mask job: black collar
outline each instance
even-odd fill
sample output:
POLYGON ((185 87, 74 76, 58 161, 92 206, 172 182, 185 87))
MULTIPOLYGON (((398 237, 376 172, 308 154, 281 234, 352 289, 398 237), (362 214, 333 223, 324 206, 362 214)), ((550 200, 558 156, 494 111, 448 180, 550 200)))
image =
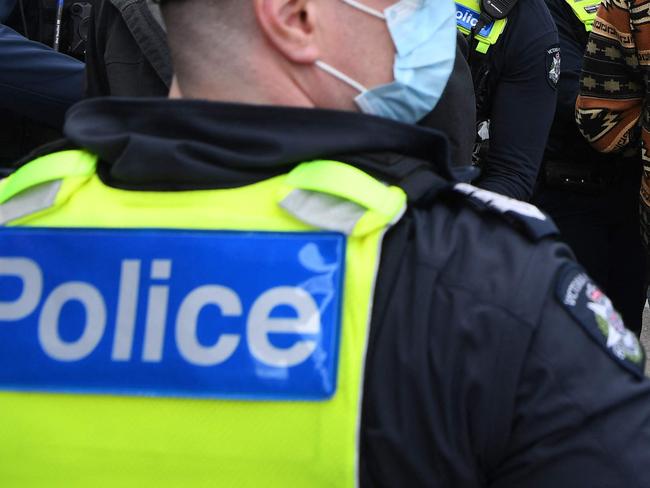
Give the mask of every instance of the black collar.
POLYGON ((416 181, 427 174, 446 180, 453 179, 448 164, 448 150, 445 136, 436 131, 361 114, 337 111, 235 104, 188 100, 106 98, 83 101, 69 110, 64 134, 76 145, 86 148, 100 157, 100 174, 106 183, 119 188, 157 191, 229 188, 251 184, 286 172, 299 163, 316 159, 334 159, 354 164, 376 177, 392 184, 398 184, 406 178, 416 181))

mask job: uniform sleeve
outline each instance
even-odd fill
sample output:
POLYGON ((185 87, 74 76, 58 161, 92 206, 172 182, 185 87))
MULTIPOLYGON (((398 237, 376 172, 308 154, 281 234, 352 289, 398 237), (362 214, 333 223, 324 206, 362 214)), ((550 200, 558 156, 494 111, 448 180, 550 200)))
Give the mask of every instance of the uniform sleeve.
POLYGON ((109 96, 110 92, 104 59, 105 55, 106 34, 108 29, 107 16, 113 8, 109 2, 102 2, 99 9, 94 8, 88 27, 88 34, 86 58, 86 97, 109 96))
POLYGON ((647 488, 650 484, 650 472, 647 468, 650 451, 650 381, 642 377, 641 368, 645 358, 636 356, 638 343, 625 333, 619 318, 611 309, 611 304, 583 272, 569 270, 569 274, 559 272, 555 289, 549 291, 520 375, 513 429, 500 464, 490 475, 490 488, 544 488, 558 486, 647 488))
POLYGON ((156 9, 150 9, 145 0, 135 0, 121 4, 119 8, 111 2, 103 2, 101 8, 94 17, 89 36, 87 60, 87 96, 167 96, 172 76, 171 60, 164 32, 157 20, 156 9))
POLYGON ((73 58, 57 52, 42 44, 26 39, 8 27, 0 24, 0 108, 7 109, 32 119, 57 128, 62 126, 65 113, 68 108, 82 97, 84 64, 73 58))
POLYGON ((575 126, 575 105, 579 90, 579 84, 586 33, 583 24, 577 22, 577 17, 571 12, 566 12, 566 0, 561 0, 564 5, 554 6, 552 13, 556 21, 561 49, 561 74, 558 84, 557 106, 553 129, 563 133, 576 131, 575 126), (578 36, 577 29, 583 34, 582 39, 578 36))
MULTIPOLYGON (((598 151, 607 152, 621 150, 638 138, 637 126, 641 113, 645 88, 642 75, 638 68, 639 62, 630 20, 630 12, 618 2, 609 2, 601 5, 588 42, 584 58, 579 97, 576 108, 576 119, 583 135, 598 151)), ((646 43, 650 45, 648 25, 643 26, 646 43)))
MULTIPOLYGON (((491 101, 490 146, 483 168, 483 174, 476 183, 479 187, 517 199, 527 200, 531 198, 555 111, 556 103, 556 92, 553 82, 549 80, 549 60, 553 54, 551 50, 558 47, 557 31, 552 28, 541 35, 534 29, 521 29, 517 35, 510 38, 514 45, 505 50, 507 59, 503 60, 503 69, 491 101)), ((548 10, 543 10, 549 18, 547 24, 553 25, 548 10)))

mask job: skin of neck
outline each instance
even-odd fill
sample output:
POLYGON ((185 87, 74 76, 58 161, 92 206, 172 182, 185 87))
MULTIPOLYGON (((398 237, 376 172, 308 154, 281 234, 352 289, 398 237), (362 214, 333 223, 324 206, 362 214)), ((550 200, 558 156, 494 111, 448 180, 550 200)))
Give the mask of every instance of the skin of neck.
MULTIPOLYGON (((310 108, 316 107, 317 104, 304 87, 305 80, 313 76, 314 67, 308 67, 292 65, 269 50, 258 50, 258 54, 250 53, 246 56, 239 55, 241 59, 247 59, 246 63, 228 61, 238 59, 233 56, 225 56, 221 52, 218 60, 213 58, 208 65, 220 67, 209 72, 204 67, 198 69, 206 72, 201 76, 192 75, 191 79, 185 78, 180 74, 174 76, 168 98, 177 99, 182 98, 259 105, 274 105, 310 108)), ((206 55, 206 60, 212 57, 206 55)))

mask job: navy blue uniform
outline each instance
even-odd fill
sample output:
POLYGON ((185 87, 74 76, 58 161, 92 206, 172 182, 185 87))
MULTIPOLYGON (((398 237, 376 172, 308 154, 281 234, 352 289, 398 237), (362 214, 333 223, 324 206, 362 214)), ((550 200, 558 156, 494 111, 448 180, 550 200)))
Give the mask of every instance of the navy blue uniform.
POLYGON ((543 0, 520 0, 508 16, 507 25, 496 45, 490 47, 486 58, 490 72, 488 80, 490 131, 490 146, 486 157, 482 162, 482 175, 475 183, 481 187, 513 198, 527 200, 531 198, 555 110, 556 96, 551 63, 552 51, 558 44, 557 30, 543 0))
POLYGON ((68 108, 83 96, 84 64, 73 58, 57 52, 42 44, 26 38, 2 22, 13 22, 12 27, 28 29, 30 35, 38 35, 38 22, 34 22, 34 16, 38 17, 39 11, 29 11, 26 5, 23 11, 27 14, 24 24, 20 12, 14 11, 11 19, 8 18, 15 6, 15 0, 0 0, 0 177, 9 172, 15 161, 26 156, 34 148, 60 138, 65 113, 68 108))
POLYGON ((4 22, 8 18, 12 12, 16 4, 16 0, 0 0, 0 22, 4 22))
POLYGON ((73 104, 83 96, 84 64, 73 58, 54 51, 48 47, 25 38, 6 26, 0 24, 0 108, 10 110, 54 127, 61 127, 66 110, 73 104))
POLYGON ((86 95, 90 97, 105 96, 167 96, 172 77, 172 69, 170 55, 158 7, 145 0, 104 0, 99 8, 95 8, 89 25, 88 48, 86 55, 87 71, 86 95))
MULTIPOLYGON (((27 39, 5 25, 0 24, 0 109, 6 109, 53 127, 61 127, 66 110, 83 96, 84 64, 76 59, 57 52, 42 44, 27 39)), ((8 15, 13 7, 13 1, 0 0, 0 15, 8 15)))
POLYGON ((641 374, 644 360, 635 337, 625 330, 608 301, 579 268, 567 246, 557 241, 553 224, 534 207, 453 182, 447 165, 448 153, 445 138, 437 132, 361 114, 302 109, 263 107, 180 100, 94 99, 71 108, 65 130, 70 142, 100 155, 99 175, 106 184, 124 189, 165 191, 241 187, 287 172, 301 162, 324 158, 344 161, 406 190, 410 206, 402 220, 387 233, 380 264, 367 353, 360 439, 360 485, 364 487, 490 487, 494 488, 603 487, 648 488, 650 481, 647 459, 650 442, 650 382, 641 374))
POLYGON ((640 334, 642 326, 642 312, 645 300, 645 263, 647 258, 640 237, 638 196, 641 178, 641 162, 638 157, 626 158, 619 154, 606 154, 595 151, 579 132, 575 119, 575 105, 578 94, 583 55, 588 39, 588 32, 565 0, 545 0, 558 28, 562 53, 562 71, 558 86, 558 104, 545 155, 539 188, 534 202, 551 214, 560 229, 563 237, 592 276, 605 290, 623 316, 628 327, 640 334))

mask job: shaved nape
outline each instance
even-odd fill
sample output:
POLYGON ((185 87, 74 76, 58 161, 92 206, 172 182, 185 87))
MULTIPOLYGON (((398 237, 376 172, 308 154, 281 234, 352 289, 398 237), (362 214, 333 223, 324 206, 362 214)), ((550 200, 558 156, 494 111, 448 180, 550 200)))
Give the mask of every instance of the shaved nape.
POLYGON ((204 85, 219 75, 219 71, 231 68, 230 64, 236 56, 235 50, 241 57, 242 47, 253 34, 254 15, 252 0, 166 0, 161 3, 161 9, 167 29, 168 41, 170 47, 175 73, 182 92, 185 93, 193 87, 204 85))

